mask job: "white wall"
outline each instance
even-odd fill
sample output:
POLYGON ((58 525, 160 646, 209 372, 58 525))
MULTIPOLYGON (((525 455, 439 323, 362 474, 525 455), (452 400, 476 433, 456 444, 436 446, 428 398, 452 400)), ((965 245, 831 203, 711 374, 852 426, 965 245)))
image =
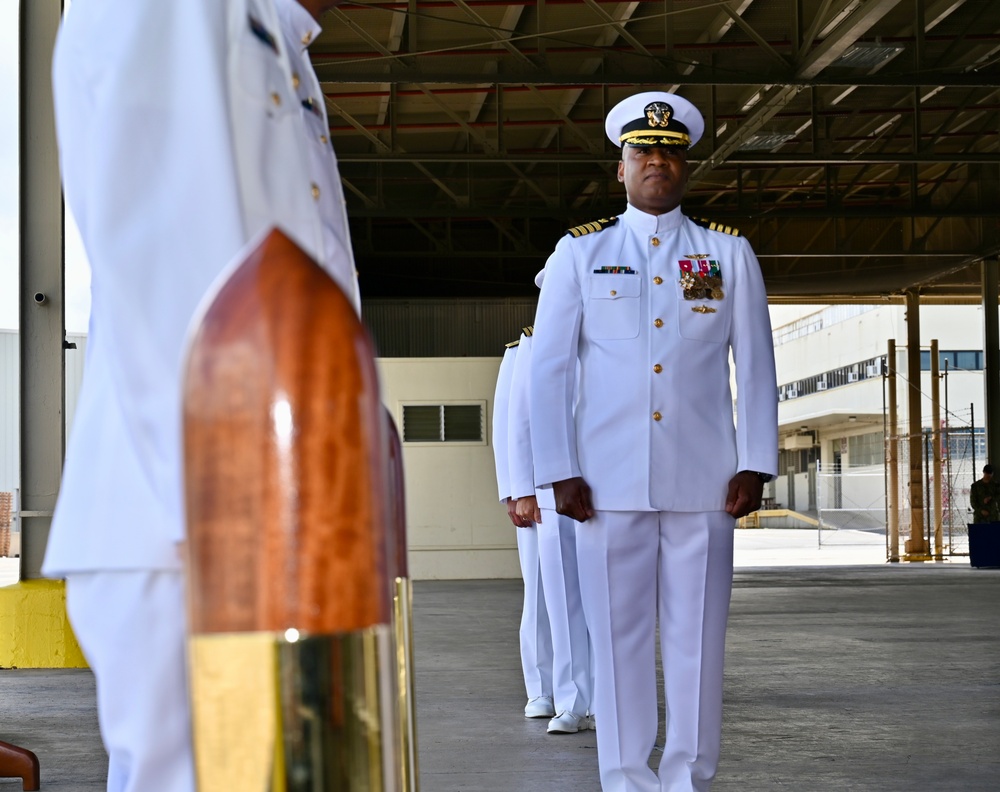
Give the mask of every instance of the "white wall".
POLYGON ((416 579, 519 578, 515 531, 498 499, 493 456, 492 420, 493 400, 500 358, 379 358, 378 363, 382 380, 383 400, 402 431, 402 405, 416 403, 434 404, 484 402, 484 443, 403 443, 403 458, 405 467, 410 573, 416 579))

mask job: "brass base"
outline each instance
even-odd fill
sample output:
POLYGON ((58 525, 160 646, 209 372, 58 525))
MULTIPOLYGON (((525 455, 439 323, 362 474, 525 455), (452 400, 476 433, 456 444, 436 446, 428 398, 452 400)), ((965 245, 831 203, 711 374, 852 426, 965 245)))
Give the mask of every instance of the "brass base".
POLYGON ((409 578, 397 577, 395 581, 395 593, 393 601, 393 615, 395 638, 397 681, 398 730, 401 785, 404 792, 419 792, 419 771, 417 757, 417 744, 415 706, 415 687, 413 665, 412 606, 412 583, 409 578))
POLYGON ((391 720, 391 695, 382 681, 390 664, 392 636, 389 627, 381 625, 350 634, 303 636, 293 629, 283 633, 208 634, 192 636, 190 649, 192 712, 198 792, 231 792, 235 790, 260 790, 264 792, 395 792, 399 789, 391 753, 396 731, 391 720))

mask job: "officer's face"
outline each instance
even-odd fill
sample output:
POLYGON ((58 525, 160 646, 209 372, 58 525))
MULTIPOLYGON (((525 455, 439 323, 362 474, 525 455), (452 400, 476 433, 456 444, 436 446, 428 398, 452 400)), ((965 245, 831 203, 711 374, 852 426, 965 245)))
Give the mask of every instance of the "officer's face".
POLYGON ((688 174, 687 153, 683 147, 638 146, 624 145, 622 151, 622 159, 618 167, 618 180, 625 184, 629 203, 644 212, 655 215, 664 214, 676 208, 680 203, 686 188, 688 174))

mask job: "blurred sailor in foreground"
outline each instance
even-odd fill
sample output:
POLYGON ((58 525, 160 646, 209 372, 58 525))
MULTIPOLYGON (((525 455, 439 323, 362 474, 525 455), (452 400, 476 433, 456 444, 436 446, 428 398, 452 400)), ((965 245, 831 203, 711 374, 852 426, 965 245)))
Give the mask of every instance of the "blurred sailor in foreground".
POLYGON ((596 662, 595 712, 599 713, 598 756, 603 792, 705 792, 715 775, 720 753, 724 644, 732 581, 734 519, 758 508, 764 483, 777 469, 777 397, 771 332, 761 271, 749 243, 735 229, 685 217, 679 208, 688 178, 687 149, 701 138, 705 122, 691 102, 670 93, 648 91, 623 100, 607 115, 606 132, 623 149, 617 177, 625 186, 629 204, 622 215, 571 229, 549 258, 536 318, 531 367, 531 421, 536 483, 554 487, 557 511, 578 520, 577 549, 584 606, 596 662), (666 739, 658 775, 647 766, 658 729, 654 637, 658 617, 665 684, 666 739), (737 419, 734 427, 729 354, 736 365, 737 419), (579 364, 579 393, 574 414, 574 384, 579 364))
POLYGON ((189 323, 206 290, 249 242, 276 225, 326 269, 357 307, 357 286, 344 202, 321 92, 305 48, 321 32, 316 18, 336 3, 325 0, 169 0, 77 0, 68 11, 55 47, 54 78, 57 132, 66 201, 74 213, 92 269, 92 308, 85 376, 44 566, 47 576, 67 576, 67 607, 76 634, 96 677, 101 735, 109 754, 108 789, 113 792, 187 792, 194 788, 186 674, 184 584, 181 549, 185 536, 181 480, 181 372, 189 323))

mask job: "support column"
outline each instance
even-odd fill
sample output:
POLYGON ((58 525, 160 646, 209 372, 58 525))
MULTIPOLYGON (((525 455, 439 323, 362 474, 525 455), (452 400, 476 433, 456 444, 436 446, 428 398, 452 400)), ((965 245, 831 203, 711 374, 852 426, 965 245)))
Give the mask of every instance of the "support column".
POLYGON ((907 290, 906 295, 907 356, 908 385, 907 389, 909 454, 908 465, 908 487, 910 503, 910 537, 905 544, 906 560, 923 560, 929 551, 923 535, 924 514, 923 467, 923 446, 921 404, 921 376, 919 294, 917 290, 907 290))
POLYGON ((934 504, 933 519, 933 534, 934 556, 936 560, 943 560, 943 509, 942 452, 940 398, 940 360, 938 339, 932 339, 931 344, 930 359, 932 415, 932 453, 933 465, 932 472, 934 504))
POLYGON ((64 452, 64 320, 63 211, 54 123, 51 71, 53 46, 61 16, 61 0, 46 0, 20 3, 20 290, 19 294, 20 340, 20 497, 22 538, 21 571, 23 579, 38 578, 60 481, 64 452))
POLYGON ((899 542, 899 476, 898 455, 899 451, 898 434, 897 368, 895 339, 889 339, 887 351, 888 403, 888 428, 886 442, 886 462, 888 469, 887 510, 889 541, 889 562, 896 562, 900 561, 899 542))
POLYGON ((19 275, 20 467, 21 582, 0 589, 0 663, 0 667, 41 668, 87 667, 66 615, 64 582, 39 579, 61 475, 64 453, 64 322, 63 209, 55 135, 51 75, 52 51, 62 12, 62 0, 34 0, 19 4, 20 235, 19 275))
MULTIPOLYGON (((986 451, 986 462, 996 465, 1000 463, 1000 418, 996 415, 1000 407, 1000 322, 998 322, 998 295, 1000 295, 1000 262, 996 258, 982 261, 982 299, 984 323, 984 380, 986 451)), ((978 469, 975 473, 978 479, 978 469)))

